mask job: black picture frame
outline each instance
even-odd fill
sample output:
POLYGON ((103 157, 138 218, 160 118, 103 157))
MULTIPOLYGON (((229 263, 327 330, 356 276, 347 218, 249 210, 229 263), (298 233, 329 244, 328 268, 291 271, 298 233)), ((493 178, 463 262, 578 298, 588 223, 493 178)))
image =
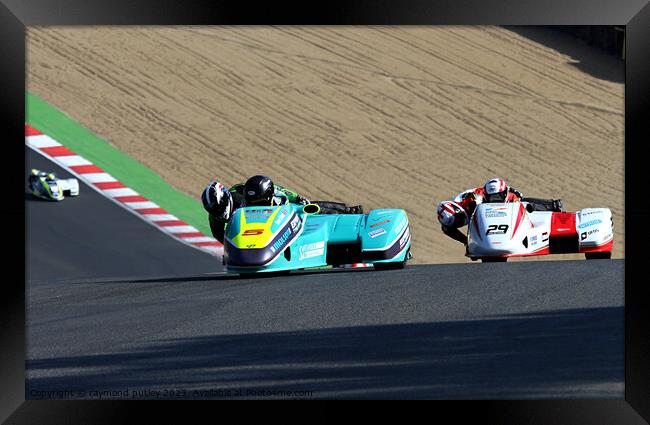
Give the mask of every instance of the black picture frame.
MULTIPOLYGON (((650 312, 644 273, 644 261, 648 231, 638 231, 650 218, 650 204, 646 191, 644 144, 650 140, 650 6, 646 0, 626 0, 622 1, 556 0, 543 2, 530 0, 471 0, 465 1, 441 0, 374 1, 305 3, 247 2, 124 0, 0 0, 0 107, 8 158, 24 157, 25 87, 25 27, 35 25, 78 25, 285 24, 351 24, 360 25, 383 24, 419 25, 452 24, 543 25, 620 25, 626 28, 625 141, 625 279, 625 400, 494 401, 477 403, 476 409, 447 404, 435 406, 436 417, 446 409, 457 419, 476 417, 487 423, 541 423, 640 424, 650 420, 650 312)), ((124 422, 137 409, 156 410, 160 415, 170 408, 124 402, 25 401, 25 321, 24 264, 25 244, 24 233, 25 213, 21 193, 24 183, 24 162, 9 160, 8 195, 1 209, 4 223, 21 222, 24 226, 8 226, 12 237, 6 239, 3 264, 11 270, 11 275, 5 268, 1 312, 0 419, 12 423, 78 423, 124 422)))

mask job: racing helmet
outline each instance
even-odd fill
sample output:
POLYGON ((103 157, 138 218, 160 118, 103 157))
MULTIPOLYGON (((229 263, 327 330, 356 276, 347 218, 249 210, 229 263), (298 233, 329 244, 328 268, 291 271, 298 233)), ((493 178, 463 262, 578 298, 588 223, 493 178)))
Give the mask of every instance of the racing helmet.
POLYGON ((232 203, 232 197, 229 191, 220 183, 215 181, 211 181, 201 195, 201 199, 205 210, 211 214, 218 217, 228 217, 232 203))
POLYGON ((487 181, 483 187, 485 192, 484 202, 505 202, 509 191, 509 188, 504 179, 498 178, 494 178, 487 181))
POLYGON ((275 191, 273 182, 269 177, 261 175, 257 175, 249 178, 244 185, 244 194, 245 204, 248 206, 271 206, 275 191))
POLYGON ((437 216, 440 223, 445 227, 458 228, 467 224, 467 215, 464 209, 458 204, 452 201, 442 201, 437 208, 437 216))

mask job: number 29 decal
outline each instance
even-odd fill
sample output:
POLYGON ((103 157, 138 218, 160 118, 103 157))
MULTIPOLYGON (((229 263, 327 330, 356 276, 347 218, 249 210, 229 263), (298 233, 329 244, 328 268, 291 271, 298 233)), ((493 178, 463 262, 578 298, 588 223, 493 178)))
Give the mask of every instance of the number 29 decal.
POLYGON ((510 225, 504 224, 500 225, 489 225, 485 235, 501 234, 505 234, 507 231, 510 225))

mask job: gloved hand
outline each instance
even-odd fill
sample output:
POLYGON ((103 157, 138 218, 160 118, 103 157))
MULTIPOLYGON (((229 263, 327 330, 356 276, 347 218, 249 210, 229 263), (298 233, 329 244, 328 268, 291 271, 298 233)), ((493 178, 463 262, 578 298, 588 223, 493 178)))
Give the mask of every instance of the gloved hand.
POLYGON ((306 205, 307 204, 311 203, 308 199, 300 195, 298 195, 296 199, 297 199, 298 202, 306 205))
POLYGON ((515 189, 511 189, 511 192, 515 194, 519 199, 522 199, 523 198, 523 194, 519 191, 515 189))

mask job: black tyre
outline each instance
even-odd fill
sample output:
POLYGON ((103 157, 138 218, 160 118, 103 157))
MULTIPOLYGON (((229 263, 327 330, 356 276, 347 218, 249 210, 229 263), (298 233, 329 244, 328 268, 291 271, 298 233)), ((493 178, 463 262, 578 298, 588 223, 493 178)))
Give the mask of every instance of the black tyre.
POLYGON ((400 262, 386 263, 377 263, 373 264, 374 268, 378 271, 387 270, 395 270, 404 269, 406 265, 407 259, 411 258, 410 251, 410 247, 408 252, 407 250, 407 252, 404 260, 400 262))
POLYGON ((481 258, 481 261, 484 263, 490 263, 503 262, 507 262, 507 257, 492 257, 488 258, 481 258))
POLYGON ((240 272, 239 274, 240 278, 252 278, 261 279, 277 277, 290 275, 291 271, 289 269, 284 271, 270 272, 259 273, 251 272, 240 272))
POLYGON ((405 266, 405 261, 401 261, 403 262, 387 263, 375 263, 374 266, 375 270, 381 271, 386 270, 394 270, 403 269, 405 266))
POLYGON ((611 259, 611 252, 592 252, 590 253, 585 253, 585 257, 587 260, 600 259, 611 259))

